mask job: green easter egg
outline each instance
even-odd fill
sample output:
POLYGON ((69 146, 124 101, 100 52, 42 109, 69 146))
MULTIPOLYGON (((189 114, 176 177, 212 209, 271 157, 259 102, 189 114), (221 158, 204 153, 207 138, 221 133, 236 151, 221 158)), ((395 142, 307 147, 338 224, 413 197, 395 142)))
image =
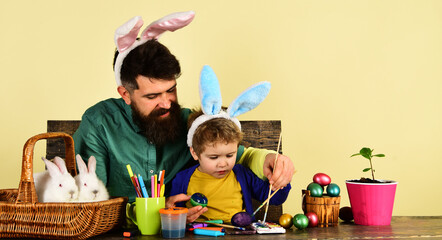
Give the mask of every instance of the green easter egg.
POLYGON ((307 190, 311 191, 310 192, 310 195, 313 197, 322 197, 323 195, 323 187, 320 185, 316 183, 311 183, 307 186, 307 190))
POLYGON ((300 229, 304 229, 308 227, 309 221, 307 216, 303 214, 296 214, 293 218, 293 224, 296 228, 300 229))

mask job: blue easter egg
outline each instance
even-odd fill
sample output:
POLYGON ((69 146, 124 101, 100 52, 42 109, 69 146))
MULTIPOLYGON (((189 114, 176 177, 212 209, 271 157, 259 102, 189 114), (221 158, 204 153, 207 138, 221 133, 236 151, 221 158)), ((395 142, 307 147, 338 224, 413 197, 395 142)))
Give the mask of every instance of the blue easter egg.
POLYGON ((333 183, 330 183, 327 187, 326 192, 327 190, 327 195, 331 197, 335 197, 339 196, 340 192, 340 188, 337 184, 333 183))
POLYGON ((199 206, 206 207, 208 203, 208 200, 206 196, 200 193, 194 193, 191 197, 190 201, 193 206, 199 206))

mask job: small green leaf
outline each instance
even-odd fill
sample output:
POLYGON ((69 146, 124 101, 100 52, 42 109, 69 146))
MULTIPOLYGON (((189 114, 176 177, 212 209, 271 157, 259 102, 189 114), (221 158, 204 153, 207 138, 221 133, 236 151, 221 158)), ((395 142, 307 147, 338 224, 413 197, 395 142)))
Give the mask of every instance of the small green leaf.
POLYGON ((356 154, 354 154, 349 157, 352 157, 362 155, 359 153, 356 154))
POLYGON ((385 157, 385 155, 383 154, 375 154, 377 155, 373 155, 373 157, 385 157))
POLYGON ((365 158, 369 159, 370 161, 372 152, 373 151, 369 148, 362 148, 360 151, 360 155, 361 155, 365 158))
POLYGON ((363 169, 363 172, 366 172, 371 170, 371 168, 367 168, 363 169))

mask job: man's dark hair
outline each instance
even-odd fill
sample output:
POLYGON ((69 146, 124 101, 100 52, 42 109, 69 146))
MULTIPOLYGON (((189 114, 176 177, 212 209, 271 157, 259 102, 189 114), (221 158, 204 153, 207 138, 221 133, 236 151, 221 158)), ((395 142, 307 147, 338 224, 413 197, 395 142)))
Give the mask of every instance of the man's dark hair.
MULTIPOLYGON (((163 45, 156 40, 150 40, 145 43, 137 47, 130 52, 123 61, 120 74, 121 76, 122 85, 129 90, 133 90, 138 89, 138 85, 135 78, 140 75, 150 78, 168 80, 176 80, 181 74, 180 64, 174 55, 170 52, 168 48, 163 45)), ((119 52, 116 50, 114 58, 114 65, 119 52)))

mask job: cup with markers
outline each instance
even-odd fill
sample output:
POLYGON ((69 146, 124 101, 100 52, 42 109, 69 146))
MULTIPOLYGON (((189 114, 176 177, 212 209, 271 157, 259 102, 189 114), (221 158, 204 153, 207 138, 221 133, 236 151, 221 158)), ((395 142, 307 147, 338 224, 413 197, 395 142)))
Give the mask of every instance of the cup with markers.
POLYGON ((126 166, 137 196, 135 202, 131 204, 127 211, 127 215, 138 227, 142 235, 154 235, 159 234, 161 227, 160 209, 165 208, 164 185, 164 176, 165 172, 164 170, 159 172, 159 178, 157 174, 151 177, 151 195, 149 196, 143 177, 139 174, 134 174, 129 164, 126 166))

